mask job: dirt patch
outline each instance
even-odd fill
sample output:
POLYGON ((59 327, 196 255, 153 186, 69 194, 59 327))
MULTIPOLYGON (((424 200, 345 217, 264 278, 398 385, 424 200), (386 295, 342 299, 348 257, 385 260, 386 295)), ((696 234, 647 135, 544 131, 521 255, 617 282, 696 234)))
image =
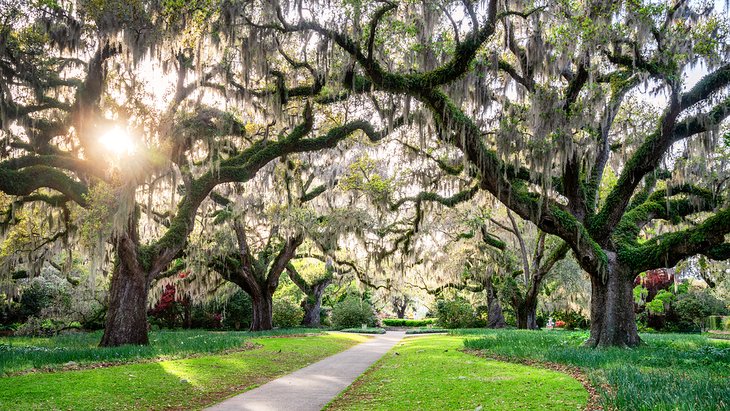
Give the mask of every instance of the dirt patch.
MULTIPOLYGON (((501 356, 484 352, 480 350, 461 350, 462 352, 482 358, 495 360, 503 362, 513 363, 547 369, 567 374, 577 380, 582 384, 589 394, 589 399, 585 409, 587 411, 592 411, 605 410, 600 404, 600 395, 584 371, 577 367, 555 363, 528 359, 521 359, 501 356)), ((611 388, 607 386, 600 387, 607 391, 611 388)))
POLYGON ((245 342, 242 346, 217 352, 201 353, 197 353, 184 356, 164 356, 145 359, 138 359, 127 361, 97 362, 95 363, 80 363, 66 364, 41 368, 35 368, 6 374, 6 377, 20 376, 29 374, 40 373, 48 373, 87 370, 134 364, 152 363, 171 360, 180 360, 196 358, 207 356, 227 355, 257 349, 263 347, 262 345, 250 342, 245 342))

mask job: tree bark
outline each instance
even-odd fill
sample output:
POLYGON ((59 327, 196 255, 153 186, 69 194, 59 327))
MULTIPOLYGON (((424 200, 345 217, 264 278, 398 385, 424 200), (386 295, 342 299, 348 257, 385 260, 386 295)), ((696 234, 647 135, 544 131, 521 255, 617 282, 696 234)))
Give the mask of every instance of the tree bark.
POLYGON ((302 324, 309 327, 319 327, 321 324, 321 305, 324 292, 330 281, 327 281, 322 283, 316 284, 310 288, 311 293, 307 293, 306 297, 302 302, 302 308, 304 309, 305 313, 302 324))
POLYGON ((637 329, 633 304, 633 280, 635 276, 632 271, 620 265, 616 260, 615 253, 606 252, 609 257, 608 275, 605 282, 597 275, 591 275, 592 292, 591 309, 591 320, 590 337, 585 344, 591 347, 609 347, 613 346, 626 347, 638 346, 641 342, 637 329))
POLYGON ((135 269, 134 264, 128 264, 124 261, 119 261, 112 276, 109 300, 110 304, 107 312, 106 323, 100 346, 105 347, 113 347, 127 344, 144 345, 148 344, 147 302, 149 291, 149 283, 147 275, 143 270, 135 269))
POLYGON ((256 292, 252 293, 252 311, 253 309, 252 323, 250 329, 252 331, 261 331, 273 329, 273 293, 269 293, 264 291, 265 292, 256 292))
POLYGON ((518 329, 525 329, 534 330, 538 329, 536 321, 536 315, 537 303, 536 299, 525 299, 516 309, 518 329))
POLYGON ((139 259, 140 247, 138 232, 138 214, 135 212, 130 215, 127 228, 115 237, 114 242, 116 256, 115 265, 111 281, 109 303, 104 331, 100 346, 105 347, 110 347, 128 344, 145 345, 149 343, 148 334, 147 309, 150 281, 151 277, 139 259))
POLYGON ((501 305, 498 300, 496 293, 492 284, 491 277, 485 283, 487 294, 488 307, 489 307, 487 324, 488 328, 504 328, 506 325, 506 323, 501 305))

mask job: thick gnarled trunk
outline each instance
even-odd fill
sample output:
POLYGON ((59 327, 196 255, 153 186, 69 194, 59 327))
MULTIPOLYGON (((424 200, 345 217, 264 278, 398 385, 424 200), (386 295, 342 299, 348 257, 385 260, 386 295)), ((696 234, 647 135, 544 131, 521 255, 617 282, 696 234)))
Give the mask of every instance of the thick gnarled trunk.
POLYGON ((109 306, 104 333, 99 346, 106 347, 113 347, 127 344, 142 345, 148 344, 147 306, 149 290, 149 283, 147 275, 143 271, 123 262, 118 262, 111 279, 109 306))
POLYGON ((536 299, 524 299, 520 305, 516 308, 517 323, 518 329, 525 329, 534 330, 538 329, 538 326, 536 320, 537 303, 536 299))
POLYGON ((633 304, 633 276, 630 271, 616 262, 615 257, 611 256, 609 264, 609 272, 605 282, 597 275, 591 275, 592 292, 591 309, 591 320, 590 337, 586 342, 586 346, 597 347, 633 347, 639 345, 641 341, 637 329, 633 304))
POLYGON ((150 282, 150 275, 139 261, 140 249, 137 220, 139 215, 135 212, 130 216, 127 228, 115 237, 115 247, 116 259, 110 287, 109 304, 104 331, 100 346, 105 347, 110 347, 128 344, 145 345, 149 343, 148 336, 147 308, 150 282))
POLYGON ((262 292, 258 293, 255 292, 251 294, 252 300, 252 321, 250 329, 252 331, 264 331, 273 329, 273 293, 262 292))

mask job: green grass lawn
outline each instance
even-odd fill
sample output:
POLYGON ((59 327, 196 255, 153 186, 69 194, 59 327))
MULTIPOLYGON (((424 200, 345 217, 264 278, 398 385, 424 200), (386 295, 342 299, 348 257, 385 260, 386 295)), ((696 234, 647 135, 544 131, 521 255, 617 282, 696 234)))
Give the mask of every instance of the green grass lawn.
POLYGON ((642 338, 647 344, 636 349, 591 349, 580 346, 589 335, 583 332, 499 330, 476 330, 472 331, 457 331, 463 334, 474 333, 465 343, 466 348, 483 350, 487 353, 519 359, 533 359, 582 367, 601 394, 602 405, 609 409, 634 410, 730 410, 730 342, 709 339, 698 335, 674 334, 643 334, 642 338), (610 390, 603 389, 604 384, 609 386, 610 390))
POLYGON ((150 344, 146 346, 125 346, 101 349, 97 347, 101 337, 101 332, 69 334, 48 338, 5 337, 0 339, 0 376, 32 369, 56 369, 71 361, 83 366, 91 363, 133 362, 142 360, 183 358, 195 354, 209 354, 238 349, 249 339, 262 336, 310 333, 321 333, 320 329, 292 329, 261 332, 213 332, 200 330, 158 331, 150 332, 150 344))
POLYGON ((249 340, 261 346, 255 349, 227 354, 157 362, 150 362, 76 371, 48 373, 43 372, 0 378, 0 410, 54 410, 59 409, 92 410, 173 409, 198 409, 288 373, 348 348, 369 338, 354 334, 331 334, 307 337, 261 338, 249 340))
POLYGON ((479 358, 459 351, 463 346, 463 338, 456 336, 424 336, 405 339, 328 406, 327 410, 474 410, 480 406, 485 410, 516 410, 520 409, 565 410, 583 409, 588 401, 588 394, 580 382, 565 374, 543 369, 479 358))

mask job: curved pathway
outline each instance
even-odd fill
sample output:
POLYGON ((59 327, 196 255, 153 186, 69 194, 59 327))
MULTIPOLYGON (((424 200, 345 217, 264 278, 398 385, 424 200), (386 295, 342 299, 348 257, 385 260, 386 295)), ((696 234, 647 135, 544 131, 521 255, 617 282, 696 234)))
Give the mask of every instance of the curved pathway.
POLYGON ((382 335, 376 335, 373 339, 277 379, 254 389, 228 399, 207 409, 213 411, 245 410, 256 411, 277 411, 282 410, 319 411, 341 391, 348 387, 354 380, 394 346, 405 336, 405 332, 388 332, 382 335))

